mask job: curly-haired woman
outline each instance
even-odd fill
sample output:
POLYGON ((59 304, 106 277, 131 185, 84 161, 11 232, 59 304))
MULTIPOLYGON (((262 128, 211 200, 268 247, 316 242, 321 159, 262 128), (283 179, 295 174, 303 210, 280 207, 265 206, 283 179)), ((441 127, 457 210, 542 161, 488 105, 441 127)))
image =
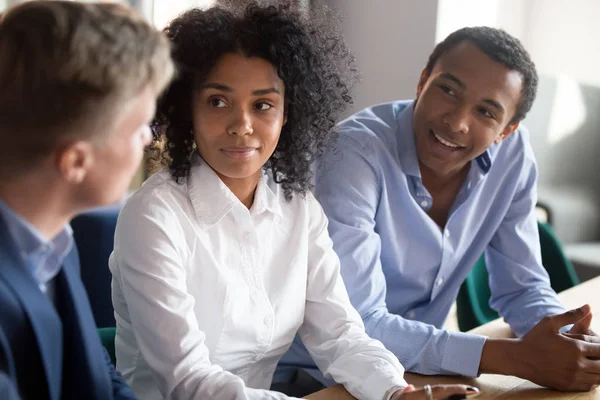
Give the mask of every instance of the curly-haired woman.
MULTIPOLYGON (((312 161, 333 130, 337 116, 350 102, 348 79, 354 75, 352 56, 329 25, 305 20, 285 6, 263 7, 253 4, 245 8, 215 8, 185 12, 165 29, 173 44, 179 75, 160 101, 154 125, 160 157, 169 167, 151 177, 126 204, 120 215, 110 265, 113 275, 113 299, 117 324, 116 350, 119 368, 140 399, 285 399, 286 395, 268 390, 277 363, 298 332, 320 368, 358 398, 375 400, 425 398, 403 381, 403 369, 394 355, 366 335, 359 315, 351 306, 339 272, 339 262, 327 232, 327 219, 309 190, 312 161)), ((467 393, 463 386, 433 388, 438 395, 467 393)))

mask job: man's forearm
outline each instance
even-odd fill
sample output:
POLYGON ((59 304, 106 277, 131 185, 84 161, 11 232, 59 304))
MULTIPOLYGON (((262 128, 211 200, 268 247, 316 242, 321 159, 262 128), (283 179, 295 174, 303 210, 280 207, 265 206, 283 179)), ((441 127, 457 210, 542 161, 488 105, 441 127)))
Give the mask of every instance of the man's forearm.
POLYGON ((521 345, 519 339, 487 339, 483 347, 479 370, 479 373, 483 373, 518 376, 524 377, 525 373, 521 355, 521 345))

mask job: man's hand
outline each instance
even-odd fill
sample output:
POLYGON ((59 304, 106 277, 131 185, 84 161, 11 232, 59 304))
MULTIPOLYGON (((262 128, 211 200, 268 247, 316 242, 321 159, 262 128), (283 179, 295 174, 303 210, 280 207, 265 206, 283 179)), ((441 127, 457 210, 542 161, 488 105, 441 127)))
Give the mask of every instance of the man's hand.
POLYGON ((582 307, 562 314, 545 317, 528 333, 522 339, 494 340, 489 338, 484 346, 480 368, 480 372, 496 373, 521 377, 543 386, 564 391, 590 391, 595 385, 600 383, 600 361, 592 359, 600 356, 600 341, 598 337, 579 333, 561 334, 560 329, 565 326, 573 324, 572 332, 590 332, 591 312, 589 304, 582 307))
POLYGON ((581 309, 587 308, 589 311, 587 315, 582 318, 582 319, 575 323, 568 333, 573 336, 578 335, 597 336, 591 328, 592 317, 592 313, 589 305, 584 305, 581 309))
MULTIPOLYGON (((569 332, 564 335, 568 336, 568 337, 590 343, 600 343, 600 337, 591 329, 592 313, 590 309, 589 314, 573 325, 569 332)), ((600 360, 600 357, 588 357, 589 359, 594 360, 600 360)))

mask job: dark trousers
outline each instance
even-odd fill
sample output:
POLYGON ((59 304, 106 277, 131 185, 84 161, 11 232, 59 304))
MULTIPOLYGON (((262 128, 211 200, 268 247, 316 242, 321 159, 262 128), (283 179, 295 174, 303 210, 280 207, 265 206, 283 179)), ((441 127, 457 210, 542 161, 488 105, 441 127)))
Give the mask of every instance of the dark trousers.
POLYGON ((292 397, 303 397, 323 389, 326 387, 303 370, 297 370, 289 382, 272 384, 271 390, 280 392, 292 397))

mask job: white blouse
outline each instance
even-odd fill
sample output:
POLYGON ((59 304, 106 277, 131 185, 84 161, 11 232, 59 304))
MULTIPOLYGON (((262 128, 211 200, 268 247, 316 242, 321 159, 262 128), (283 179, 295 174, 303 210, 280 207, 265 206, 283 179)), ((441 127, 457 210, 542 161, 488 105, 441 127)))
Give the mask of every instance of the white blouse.
POLYGON ((117 325, 116 349, 117 367, 140 399, 288 399, 286 395, 268 390, 278 361, 291 344, 297 330, 317 365, 327 377, 341 383, 357 398, 381 400, 392 386, 405 386, 402 365, 380 342, 366 336, 361 318, 351 305, 339 271, 339 261, 328 235, 326 218, 320 206, 311 194, 294 196, 290 202, 285 201, 282 189, 265 173, 256 190, 253 206, 248 210, 200 157, 195 157, 188 184, 176 184, 166 170, 154 175, 129 199, 120 214, 115 235, 115 247, 109 262, 113 276, 112 295, 117 325))

